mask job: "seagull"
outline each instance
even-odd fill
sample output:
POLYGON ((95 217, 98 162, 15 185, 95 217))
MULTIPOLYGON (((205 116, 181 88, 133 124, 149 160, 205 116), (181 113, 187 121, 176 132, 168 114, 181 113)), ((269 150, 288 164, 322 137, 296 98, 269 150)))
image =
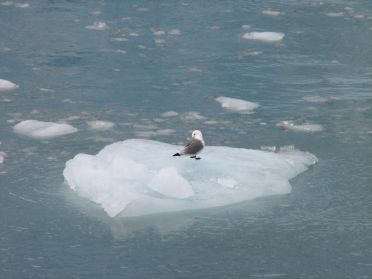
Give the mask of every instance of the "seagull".
POLYGON ((192 155, 189 157, 198 160, 202 158, 195 156, 204 148, 205 144, 201 131, 197 130, 196 130, 192 132, 192 137, 186 144, 183 150, 178 153, 177 153, 172 156, 179 156, 188 155, 192 155))

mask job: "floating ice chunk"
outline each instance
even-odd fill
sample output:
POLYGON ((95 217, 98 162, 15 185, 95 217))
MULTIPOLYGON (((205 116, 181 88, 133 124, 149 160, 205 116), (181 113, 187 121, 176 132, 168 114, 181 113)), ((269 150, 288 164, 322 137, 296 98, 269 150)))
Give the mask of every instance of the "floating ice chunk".
POLYGON ((8 155, 4 152, 0 151, 0 164, 3 164, 4 161, 6 156, 8 155))
POLYGON ((10 81, 4 79, 0 79, 0 92, 9 91, 15 90, 15 89, 19 88, 19 86, 10 81))
POLYGON ((111 39, 113 40, 111 41, 123 42, 128 41, 128 39, 124 37, 115 37, 111 39))
POLYGON ((323 126, 319 124, 311 123, 307 122, 302 124, 296 124, 294 121, 290 120, 288 121, 282 121, 278 123, 277 124, 278 127, 280 127, 284 129, 302 132, 312 133, 313 132, 321 132, 324 130, 323 126))
POLYGON ((263 10, 262 13, 264 15, 271 16, 275 17, 280 15, 281 13, 279 11, 267 10, 263 10))
POLYGON ((342 12, 328 12, 330 13, 325 13, 326 16, 333 17, 340 17, 344 15, 344 13, 342 12))
POLYGON ((166 32, 162 30, 154 30, 153 33, 155 36, 162 36, 166 34, 166 32))
POLYGON ((101 31, 108 29, 108 27, 106 23, 104 22, 98 21, 96 22, 95 22, 91 25, 86 26, 85 28, 90 30, 101 31))
POLYGON ((206 119, 206 117, 202 115, 198 112, 192 111, 188 112, 187 112, 183 114, 183 116, 184 120, 188 121, 201 120, 206 119))
POLYGON ((238 148, 211 146, 206 147, 202 154, 202 160, 196 161, 189 158, 176 158, 171 155, 182 147, 159 142, 135 139, 118 142, 107 146, 96 155, 79 154, 67 162, 63 173, 66 183, 79 195, 99 204, 109 216, 138 216, 152 214, 222 206, 269 195, 284 194, 291 192, 289 180, 317 162, 317 158, 312 154, 294 150, 277 153, 238 148))
POLYGON ((30 7, 30 4, 28 3, 19 3, 12 1, 4 1, 6 2, 2 2, 1 5, 10 7, 11 6, 18 8, 26 8, 30 7))
POLYGON ((97 16, 97 15, 101 15, 103 13, 101 11, 97 10, 90 12, 90 15, 97 16))
POLYGON ((247 24, 241 26, 243 30, 244 28, 246 30, 251 28, 251 25, 245 25, 247 24))
POLYGON ((325 103, 330 100, 329 99, 328 97, 318 96, 307 96, 303 97, 304 100, 308 102, 315 103, 325 103))
POLYGON ((217 98, 216 97, 216 101, 220 103, 223 108, 233 112, 243 113, 248 114, 253 113, 255 109, 259 107, 259 104, 252 102, 240 99, 221 96, 217 98))
POLYGON ((242 37, 244 39, 252 40, 256 40, 268 42, 276 42, 280 41, 284 38, 285 34, 284 33, 276 32, 247 32, 249 33, 245 33, 242 37))
POLYGON ((30 7, 30 4, 28 3, 14 3, 14 6, 17 8, 26 8, 30 7))
POLYGON ((162 117, 173 117, 178 116, 178 113, 175 111, 169 111, 165 112, 159 115, 162 117))
POLYGON ((127 54, 127 52, 126 51, 121 49, 117 49, 115 52, 119 54, 127 54))
POLYGON ((261 148, 260 146, 261 150, 266 151, 275 152, 276 150, 276 146, 261 146, 261 148))
POLYGON ((97 120, 93 121, 88 121, 87 123, 90 128, 94 130, 100 131, 104 131, 112 129, 115 125, 114 123, 109 121, 104 121, 97 120))
POLYGON ((38 139, 49 139, 69 134, 77 132, 79 130, 68 124, 62 123, 46 122, 34 120, 26 120, 19 123, 13 127, 14 132, 23 135, 33 138, 38 139))
POLYGON ((169 31, 168 34, 176 36, 181 35, 181 31, 177 29, 173 29, 169 31))

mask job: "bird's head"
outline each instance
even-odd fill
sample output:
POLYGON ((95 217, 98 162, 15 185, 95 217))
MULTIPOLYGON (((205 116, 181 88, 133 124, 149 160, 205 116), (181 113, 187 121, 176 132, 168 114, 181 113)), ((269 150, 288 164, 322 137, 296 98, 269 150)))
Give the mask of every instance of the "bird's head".
POLYGON ((201 132, 202 131, 196 130, 195 129, 192 133, 192 138, 197 139, 201 141, 203 141, 203 136, 201 132))

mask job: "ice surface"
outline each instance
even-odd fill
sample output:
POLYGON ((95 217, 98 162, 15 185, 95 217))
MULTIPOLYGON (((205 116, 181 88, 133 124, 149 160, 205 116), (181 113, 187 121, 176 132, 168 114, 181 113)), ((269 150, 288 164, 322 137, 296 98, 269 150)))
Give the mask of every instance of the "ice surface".
POLYGON ((77 132, 79 130, 68 124, 62 123, 46 122, 34 120, 26 120, 19 123, 12 128, 16 133, 37 139, 49 139, 69 134, 77 132))
POLYGON ((302 124, 296 124, 295 121, 289 120, 287 121, 282 121, 278 123, 277 122, 277 126, 282 128, 284 129, 296 131, 311 133, 314 132, 322 132, 324 129, 322 125, 313 123, 306 122, 302 124))
POLYGON ((252 40, 256 40, 268 42, 276 42, 280 41, 284 38, 285 34, 284 33, 276 32, 247 32, 249 33, 245 33, 242 37, 245 39, 252 40))
POLYGON ((100 131, 104 131, 112 129, 115 125, 113 122, 107 121, 96 120, 94 121, 88 121, 87 123, 90 128, 94 130, 100 131))
POLYGON ((4 79, 0 79, 0 92, 9 91, 15 90, 15 89, 19 88, 19 86, 10 81, 4 79))
POLYGON ((182 147, 154 141, 133 139, 119 142, 106 146, 96 155, 79 154, 67 162, 63 174, 66 182, 77 194, 101 205, 109 216, 138 216, 158 213, 205 208, 227 205, 264 196, 288 193, 292 190, 288 180, 305 171, 307 167, 316 163, 318 159, 312 154, 294 150, 285 151, 278 153, 229 147, 207 146, 200 155, 202 159, 197 161, 186 157, 175 157, 171 156, 182 147))
POLYGON ((244 113, 246 114, 253 113, 255 109, 259 107, 259 104, 252 102, 240 99, 221 96, 217 98, 216 97, 216 101, 220 103, 223 108, 233 112, 244 113))

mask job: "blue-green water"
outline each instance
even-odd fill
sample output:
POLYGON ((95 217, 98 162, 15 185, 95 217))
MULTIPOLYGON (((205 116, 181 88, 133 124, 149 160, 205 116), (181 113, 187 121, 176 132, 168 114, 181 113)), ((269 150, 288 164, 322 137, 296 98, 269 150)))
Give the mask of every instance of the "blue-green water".
POLYGON ((328 278, 372 278, 372 68, 372 3, 364 1, 187 1, 30 1, 26 8, 0 5, 0 78, 16 82, 21 87, 13 92, 0 92, 0 149, 8 155, 0 169, 0 278, 328 278), (62 174, 65 162, 79 152, 94 154, 110 142, 142 136, 170 143, 183 143, 195 127, 202 130, 207 144, 259 149, 261 145, 278 146, 293 144, 299 149, 313 153, 319 158, 319 163, 290 182, 294 188, 289 195, 262 198, 223 208, 126 220, 107 217, 97 205, 76 196, 64 183, 62 174), (64 120, 79 129, 77 133, 45 141, 32 139, 15 134, 11 128, 20 121, 27 119, 56 122, 64 120), (219 96, 235 97, 259 103, 255 114, 238 114, 225 111, 214 99, 219 96), (323 125, 324 131, 319 134, 280 130, 276 124, 282 120, 308 121, 323 125), (271 43, 241 39, 243 34, 252 31, 284 32, 285 36, 281 42, 271 43), (87 122, 96 119, 116 123, 113 129, 101 132, 89 129, 87 122), (99 31, 85 28, 99 21, 106 23, 108 29, 99 31), (188 112, 198 112, 204 119, 187 119, 188 112), (159 115, 170 110, 178 112, 178 116, 166 118, 159 115), (309 102, 308 96, 326 97, 325 102, 309 102), (262 15, 263 10, 281 11, 279 16, 262 15), (163 129, 171 129, 167 135, 156 132, 163 129), (164 30, 164 35, 153 33, 164 30), (246 31, 242 25, 251 25, 246 31))

